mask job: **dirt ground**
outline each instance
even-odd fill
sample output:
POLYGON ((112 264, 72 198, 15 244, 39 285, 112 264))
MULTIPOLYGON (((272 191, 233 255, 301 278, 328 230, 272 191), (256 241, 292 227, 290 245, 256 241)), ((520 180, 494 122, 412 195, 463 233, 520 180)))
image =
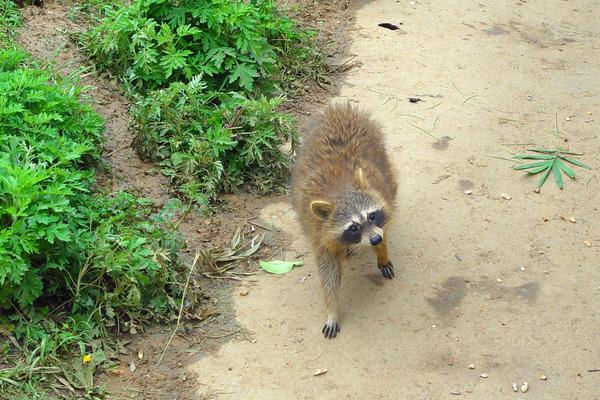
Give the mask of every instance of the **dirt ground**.
MULTIPOLYGON (((600 148, 600 9, 594 1, 406 1, 384 0, 361 3, 351 30, 351 51, 362 65, 349 72, 335 101, 351 101, 369 110, 385 129, 388 146, 401 179, 398 212, 391 245, 398 278, 388 283, 380 277, 370 252, 357 258, 342 281, 342 330, 335 340, 325 340, 321 334, 324 312, 312 254, 302 257, 307 265, 281 277, 262 274, 246 296, 233 295, 237 321, 252 333, 252 340, 233 340, 189 367, 199 378, 198 395, 221 399, 420 399, 468 398, 475 399, 600 399, 600 271, 599 182, 595 171, 582 172, 560 192, 551 178, 538 194, 533 191, 536 180, 511 169, 511 163, 494 157, 510 157, 509 151, 524 152, 523 143, 554 147, 555 114, 569 148, 586 153, 582 158, 596 168, 599 159, 591 160, 600 148), (529 382, 528 393, 514 393, 510 385, 529 382), (379 22, 395 23, 400 29, 394 31, 378 27, 379 22), (316 369, 328 369, 325 375, 313 376, 316 369), (423 100, 412 104, 407 97, 417 97, 423 100)), ((281 201, 263 208, 262 217, 293 238, 289 256, 308 251, 288 202, 281 201)))
MULTIPOLYGON (((133 334, 119 334, 119 354, 110 354, 115 367, 97 377, 96 382, 107 389, 111 398, 156 400, 171 399, 197 399, 196 389, 204 385, 203 380, 187 368, 189 364, 218 349, 219 345, 228 340, 251 340, 251 333, 236 321, 232 306, 232 281, 205 278, 195 273, 189 286, 196 298, 201 299, 195 310, 202 320, 184 321, 170 346, 161 365, 156 364, 172 331, 173 326, 163 325, 148 327, 133 334), (136 366, 133 372, 130 368, 132 362, 136 366)), ((158 209, 175 194, 167 179, 159 173, 154 165, 140 160, 131 145, 134 135, 129 128, 128 100, 121 94, 116 79, 108 74, 99 74, 91 67, 73 39, 75 34, 86 29, 86 21, 71 13, 71 0, 45 0, 42 7, 29 6, 24 9, 24 23, 19 32, 18 42, 37 59, 52 66, 54 70, 63 75, 74 74, 81 77, 81 83, 89 87, 86 97, 105 120, 106 126, 103 160, 108 167, 97 175, 100 190, 109 192, 122 189, 151 199, 158 209)), ((179 228, 187 243, 182 259, 191 265, 195 251, 213 249, 228 244, 237 228, 241 228, 246 233, 266 233, 264 249, 258 254, 267 259, 274 253, 280 253, 290 238, 281 232, 271 234, 273 227, 268 222, 261 220, 260 211, 267 205, 285 198, 284 196, 259 196, 249 193, 223 195, 212 214, 207 215, 192 211, 182 221, 179 228)), ((315 3, 310 0, 287 0, 281 2, 297 19, 318 32, 318 40, 326 45, 327 62, 333 70, 326 78, 333 82, 339 74, 352 65, 344 56, 347 45, 345 33, 353 17, 350 2, 333 0, 315 3)), ((285 108, 294 114, 301 126, 324 103, 337 86, 329 84, 316 86, 307 84, 305 93, 289 100, 285 108)), ((256 279, 251 277, 244 280, 242 287, 251 288, 256 279)), ((256 264, 245 264, 241 267, 248 272, 256 271, 256 264)), ((199 398, 211 397, 210 392, 199 398)))
MULTIPOLYGON (((408 1, 380 0, 360 3, 346 39, 344 32, 346 2, 339 0, 302 15, 318 28, 351 43, 348 51, 358 66, 348 72, 334 101, 351 101, 370 111, 385 129, 388 147, 400 177, 399 206, 390 246, 398 277, 389 283, 380 277, 370 252, 355 258, 342 282, 342 330, 335 340, 325 340, 321 333, 324 311, 314 262, 286 198, 227 197, 221 213, 207 220, 192 213, 181 225, 191 250, 213 246, 227 240, 235 226, 255 220, 274 229, 272 240, 288 244, 282 257, 302 259, 306 265, 280 277, 260 273, 232 288, 215 281, 206 299, 220 314, 199 324, 183 326, 161 369, 151 367, 171 330, 167 327, 130 338, 129 355, 122 357, 124 375, 108 381, 109 390, 122 391, 123 398, 158 399, 432 399, 456 398, 487 399, 600 399, 600 338, 597 327, 600 310, 600 277, 599 176, 583 171, 560 192, 550 179, 538 194, 533 191, 536 180, 511 169, 511 163, 498 158, 524 151, 523 143, 554 147, 555 115, 569 148, 585 153, 583 160, 597 168, 600 148, 600 9, 594 1, 408 1), (127 368, 128 357, 135 360, 139 350, 147 354, 134 373, 127 368), (528 393, 513 393, 511 384, 529 382, 528 393), (390 30, 377 26, 383 22, 394 23, 400 29, 390 30), (328 369, 324 375, 312 376, 317 369, 328 369), (408 97, 422 99, 413 104, 408 97)), ((105 159, 114 169, 104 186, 134 190, 162 204, 169 196, 169 184, 129 148, 127 104, 110 78, 90 75, 83 81, 98 88, 90 93, 108 125, 105 159)), ((39 59, 54 60, 67 71, 86 63, 66 35, 82 28, 67 19, 64 5, 48 0, 44 9, 28 8, 20 40, 39 59)), ((299 106, 299 115, 311 116, 328 98, 320 91, 299 106)))

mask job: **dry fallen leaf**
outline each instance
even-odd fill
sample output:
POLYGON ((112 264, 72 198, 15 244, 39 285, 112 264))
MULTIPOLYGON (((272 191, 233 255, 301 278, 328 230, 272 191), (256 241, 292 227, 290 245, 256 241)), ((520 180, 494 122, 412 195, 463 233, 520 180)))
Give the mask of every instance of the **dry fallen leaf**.
POLYGON ((116 369, 112 369, 108 370, 109 373, 116 376, 121 376, 125 373, 124 372, 123 370, 119 368, 114 368, 116 369))
POLYGON ((57 376, 57 380, 69 390, 74 393, 75 393, 75 390, 69 382, 64 378, 60 376, 57 376))
POLYGON ((316 376, 322 375, 326 373, 327 371, 327 369, 319 369, 315 371, 313 375, 316 376))

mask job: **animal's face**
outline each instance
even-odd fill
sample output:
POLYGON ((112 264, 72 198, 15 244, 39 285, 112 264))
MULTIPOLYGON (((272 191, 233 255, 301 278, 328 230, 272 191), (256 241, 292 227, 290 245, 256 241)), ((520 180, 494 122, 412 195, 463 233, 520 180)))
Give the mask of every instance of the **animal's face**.
POLYGON ((366 245, 376 246, 382 242, 384 233, 383 228, 388 218, 385 208, 385 202, 376 194, 360 190, 351 190, 341 194, 335 203, 316 201, 311 204, 311 211, 328 226, 327 230, 332 239, 347 246, 366 245))

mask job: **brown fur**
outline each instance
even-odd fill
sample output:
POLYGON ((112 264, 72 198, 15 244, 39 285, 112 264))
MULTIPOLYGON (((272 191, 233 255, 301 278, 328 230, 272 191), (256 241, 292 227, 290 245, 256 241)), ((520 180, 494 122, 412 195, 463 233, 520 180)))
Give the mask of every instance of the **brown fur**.
POLYGON ((304 231, 315 251, 324 295, 328 310, 328 317, 323 331, 326 337, 335 337, 339 329, 339 288, 343 266, 352 247, 340 241, 340 229, 334 215, 335 207, 342 207, 352 201, 352 196, 343 198, 341 193, 348 193, 349 189, 355 192, 365 192, 383 206, 386 216, 382 243, 374 247, 378 266, 386 277, 393 278, 393 267, 387 254, 387 236, 385 232, 394 211, 397 186, 396 177, 386 153, 380 128, 366 114, 346 104, 330 106, 325 111, 312 130, 305 136, 298 152, 291 180, 291 192, 292 202, 304 231))

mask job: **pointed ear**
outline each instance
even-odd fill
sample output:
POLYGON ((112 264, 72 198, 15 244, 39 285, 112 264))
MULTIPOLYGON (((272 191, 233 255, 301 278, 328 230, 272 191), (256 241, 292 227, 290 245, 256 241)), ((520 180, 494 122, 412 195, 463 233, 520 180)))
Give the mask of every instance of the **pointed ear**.
POLYGON ((358 184, 359 187, 363 189, 368 187, 368 183, 363 171, 360 167, 355 170, 355 179, 358 184))
POLYGON ((319 220, 326 220, 330 215, 333 210, 332 204, 326 201, 311 201, 310 206, 311 211, 319 220))

